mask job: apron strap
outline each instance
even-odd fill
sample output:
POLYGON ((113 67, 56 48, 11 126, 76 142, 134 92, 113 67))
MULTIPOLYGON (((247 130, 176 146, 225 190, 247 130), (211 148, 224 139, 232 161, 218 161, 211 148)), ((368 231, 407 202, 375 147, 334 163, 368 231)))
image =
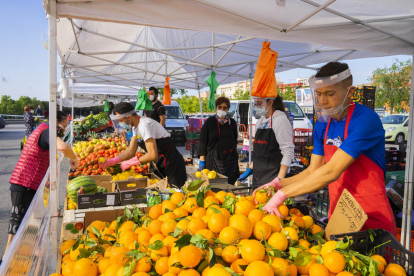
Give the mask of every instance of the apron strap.
POLYGON ((355 108, 355 105, 352 100, 351 103, 351 105, 349 109, 346 121, 344 136, 344 141, 347 138, 348 134, 348 129, 349 123, 351 119, 353 112, 355 108))

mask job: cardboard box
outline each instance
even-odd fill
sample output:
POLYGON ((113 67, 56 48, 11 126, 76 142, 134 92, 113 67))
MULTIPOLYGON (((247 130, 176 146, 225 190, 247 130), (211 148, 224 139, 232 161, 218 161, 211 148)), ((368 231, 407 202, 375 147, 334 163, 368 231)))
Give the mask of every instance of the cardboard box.
MULTIPOLYGON (((200 179, 206 180, 206 183, 209 184, 227 184, 228 182, 228 177, 225 176, 221 174, 217 173, 216 174, 216 178, 214 179, 208 179, 208 178, 203 172, 202 174, 202 178, 200 179)), ((195 173, 190 173, 188 174, 192 180, 198 180, 201 178, 197 178, 195 175, 195 173)))
POLYGON ((147 202, 146 194, 147 190, 145 188, 150 186, 150 182, 148 178, 140 178, 142 179, 127 180, 117 181, 115 182, 117 191, 119 192, 120 198, 120 205, 124 206, 132 204, 146 204, 147 202), (129 184, 136 184, 132 187, 128 187, 129 184))
POLYGON ((97 185, 106 188, 111 192, 107 193, 98 192, 91 194, 78 194, 77 196, 78 200, 77 205, 78 209, 95 208, 100 207, 115 206, 119 206, 119 194, 116 190, 115 185, 116 184, 111 181, 113 176, 109 175, 96 175, 94 176, 89 176, 94 179, 97 185))
POLYGON ((62 236, 63 236, 65 240, 70 239, 78 239, 82 234, 85 228, 84 223, 84 214, 79 214, 74 211, 76 210, 66 210, 63 215, 62 228, 62 236), (76 229, 79 233, 75 233, 76 231, 71 232, 71 230, 65 230, 68 228, 72 228, 76 229), (69 225, 68 227, 66 226, 69 225))
POLYGON ((248 162, 242 162, 244 163, 239 163, 239 169, 240 173, 246 172, 247 168, 249 167, 248 162))
POLYGON ((351 195, 347 189, 344 189, 338 201, 334 211, 331 217, 325 230, 325 239, 329 241, 331 235, 356 232, 360 231, 364 225, 368 217, 362 208, 352 195, 351 195))

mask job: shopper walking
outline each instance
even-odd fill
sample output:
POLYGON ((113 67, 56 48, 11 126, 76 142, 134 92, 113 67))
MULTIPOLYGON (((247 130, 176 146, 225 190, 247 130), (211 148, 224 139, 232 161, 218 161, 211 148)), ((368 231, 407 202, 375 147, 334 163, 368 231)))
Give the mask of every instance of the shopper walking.
POLYGON ((24 111, 23 115, 26 129, 25 133, 27 136, 31 134, 36 126, 36 124, 33 116, 34 110, 33 106, 31 105, 27 105, 24 107, 24 111))

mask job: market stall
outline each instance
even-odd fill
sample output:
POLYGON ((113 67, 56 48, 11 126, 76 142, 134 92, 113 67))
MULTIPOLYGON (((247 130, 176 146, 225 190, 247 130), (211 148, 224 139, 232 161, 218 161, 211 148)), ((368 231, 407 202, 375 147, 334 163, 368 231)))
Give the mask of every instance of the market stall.
MULTIPOLYGON (((322 5, 307 0, 286 3, 282 1, 264 3, 259 5, 250 1, 216 3, 212 1, 164 1, 155 5, 153 1, 117 1, 57 2, 53 1, 44 1, 45 8, 49 16, 50 118, 56 117, 56 49, 63 61, 62 66, 67 77, 79 82, 89 82, 124 85, 129 87, 163 85, 165 77, 170 77, 170 87, 199 89, 206 85, 203 80, 214 70, 220 83, 230 82, 253 77, 254 69, 263 40, 255 37, 268 38, 280 54, 276 72, 295 68, 314 68, 308 65, 330 61, 397 54, 414 54, 412 37, 413 29, 411 3, 389 3, 385 1, 373 4, 367 1, 353 1, 344 4, 331 1, 322 5), (167 15, 165 19, 153 16, 151 11, 167 15), (198 31, 167 29, 161 27, 189 29, 189 25, 198 31), (134 24, 145 24, 159 27, 148 27, 134 24), (68 20, 64 18, 82 18, 68 20)), ((406 232, 411 234, 412 178, 412 152, 407 157, 406 182, 408 186, 404 195, 404 212, 402 240, 409 246, 411 235, 405 236, 406 232)), ((48 207, 51 211, 51 229, 52 253, 58 252, 56 225, 57 199, 56 165, 52 161, 50 172, 51 201, 48 207)), ((127 210, 120 220, 134 220, 131 215, 142 216, 135 208, 130 214, 127 210)), ((2 273, 10 266, 12 259, 8 255, 3 262, 2 273)), ((155 241, 151 249, 157 253, 165 247, 155 241)), ((210 260, 216 253, 210 247, 206 246, 210 254, 210 260)), ((291 241, 296 230, 285 234, 291 241)), ((106 222, 112 223, 120 213, 115 212, 115 216, 106 222)), ((52 157, 56 155, 56 149, 52 146, 50 152, 52 157)), ((413 140, 412 129, 412 120, 410 120, 410 136, 413 140)), ((321 232, 317 226, 311 236, 321 232)), ((57 139, 51 131, 50 141, 57 139)), ((203 190, 197 194, 204 195, 210 191, 203 190)), ((404 260, 398 260, 403 266, 408 264, 404 260)), ((197 184, 190 184, 195 193, 197 184)), ((172 205, 165 206, 170 210, 175 209, 172 205)), ((410 102, 414 105, 414 92, 410 102)), ((50 128, 56 127, 52 119, 50 128)), ((207 200, 198 196, 201 203, 207 200)), ((134 266, 131 258, 129 269, 134 266)), ((135 219, 138 226, 143 222, 135 219)), ((99 247, 105 243, 98 240, 99 247)), ((214 227, 208 227, 215 233, 214 227)), ((196 266, 193 262, 187 266, 196 266)), ((408 148, 412 145, 409 139, 408 148)), ((410 110, 410 118, 414 113, 410 110)))

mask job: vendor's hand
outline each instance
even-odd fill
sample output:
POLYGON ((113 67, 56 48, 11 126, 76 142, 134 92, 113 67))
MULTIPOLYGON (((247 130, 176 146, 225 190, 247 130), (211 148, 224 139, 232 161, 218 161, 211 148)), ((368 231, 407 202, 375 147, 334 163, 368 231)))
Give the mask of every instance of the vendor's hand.
POLYGON ((122 171, 124 171, 134 165, 139 165, 141 164, 138 158, 139 157, 134 157, 126 161, 122 162, 120 166, 121 166, 122 171))
POLYGON ((269 214, 276 215, 281 218, 284 219, 284 217, 279 210, 279 206, 282 205, 287 198, 287 197, 280 189, 268 202, 262 209, 265 213, 266 210, 269 214))
POLYGON ((246 172, 245 172, 242 174, 240 176, 237 180, 238 181, 242 181, 244 180, 249 176, 253 174, 253 170, 249 168, 247 168, 246 172))
MULTIPOLYGON (((255 189, 253 193, 253 198, 255 198, 255 196, 256 192, 262 189, 264 190, 268 190, 268 196, 272 196, 271 195, 272 190, 268 188, 274 188, 276 190, 280 190, 282 187, 280 182, 280 178, 276 177, 275 179, 268 183, 259 187, 260 188, 255 189)), ((257 201, 256 204, 258 204, 257 201)))
POLYGON ((78 158, 74 159, 69 159, 69 162, 72 169, 74 169, 79 166, 79 162, 78 158))
POLYGON ((202 170, 206 168, 206 162, 201 160, 199 162, 199 169, 202 170))
POLYGON ((120 160, 118 156, 117 157, 113 157, 115 158, 105 160, 105 162, 99 164, 100 168, 105 169, 109 167, 117 164, 120 163, 120 160))

